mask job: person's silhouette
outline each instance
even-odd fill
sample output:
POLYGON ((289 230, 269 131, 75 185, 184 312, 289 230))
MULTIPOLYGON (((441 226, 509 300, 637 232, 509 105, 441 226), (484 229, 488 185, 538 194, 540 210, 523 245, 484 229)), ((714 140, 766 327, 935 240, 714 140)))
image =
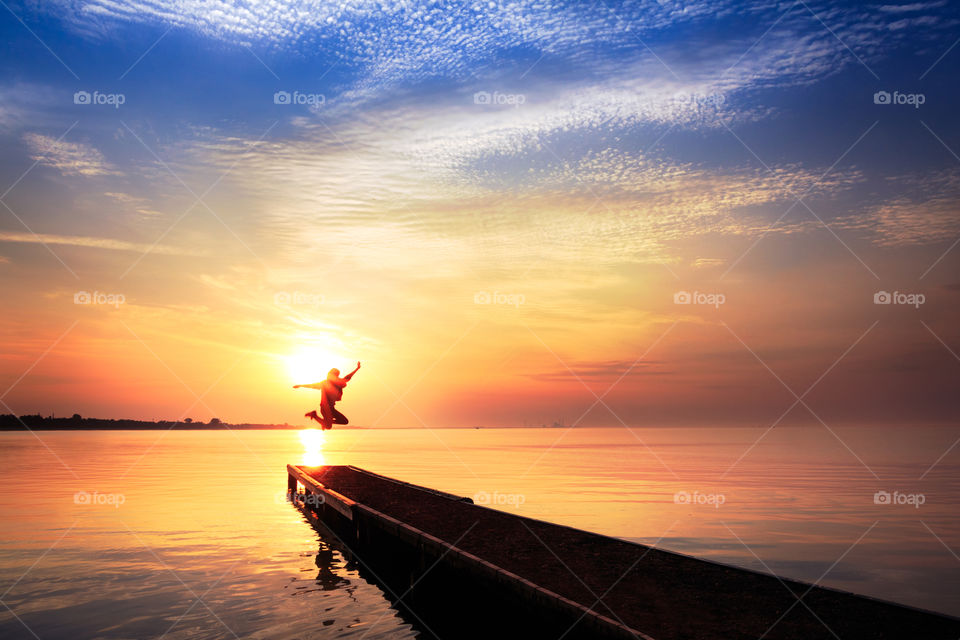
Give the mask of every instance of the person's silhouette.
POLYGON ((294 385, 293 388, 310 388, 322 391, 319 417, 315 409, 304 415, 316 421, 321 425, 323 430, 331 429, 333 424, 347 425, 349 419, 335 408, 335 404, 342 399, 343 389, 360 367, 359 360, 356 368, 344 377, 340 377, 339 369, 334 368, 329 371, 326 379, 320 382, 308 384, 294 385))

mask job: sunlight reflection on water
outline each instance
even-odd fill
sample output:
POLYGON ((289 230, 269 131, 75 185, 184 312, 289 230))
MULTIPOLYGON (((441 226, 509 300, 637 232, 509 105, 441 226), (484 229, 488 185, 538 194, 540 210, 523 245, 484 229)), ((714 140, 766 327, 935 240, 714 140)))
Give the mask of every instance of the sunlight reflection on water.
POLYGON ((311 428, 300 431, 299 436, 305 450, 302 456, 301 464, 308 466, 321 466, 326 464, 323 453, 323 449, 325 441, 325 435, 323 431, 311 428))

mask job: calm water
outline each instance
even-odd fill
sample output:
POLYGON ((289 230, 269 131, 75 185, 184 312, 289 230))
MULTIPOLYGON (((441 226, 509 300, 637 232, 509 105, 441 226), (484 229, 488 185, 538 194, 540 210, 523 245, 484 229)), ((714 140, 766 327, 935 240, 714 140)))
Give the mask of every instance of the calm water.
POLYGON ((140 638, 252 637, 259 638, 414 638, 417 632, 393 610, 381 589, 363 579, 329 540, 323 540, 284 498, 286 462, 349 464, 475 498, 506 510, 684 552, 960 616, 960 497, 959 446, 930 468, 960 436, 960 428, 838 429, 836 434, 814 427, 774 430, 751 449, 762 429, 618 429, 336 430, 304 440, 299 432, 104 432, 70 433, 0 434, 0 601, 0 638, 12 638, 140 638), (876 491, 897 492, 902 504, 876 504, 876 491))

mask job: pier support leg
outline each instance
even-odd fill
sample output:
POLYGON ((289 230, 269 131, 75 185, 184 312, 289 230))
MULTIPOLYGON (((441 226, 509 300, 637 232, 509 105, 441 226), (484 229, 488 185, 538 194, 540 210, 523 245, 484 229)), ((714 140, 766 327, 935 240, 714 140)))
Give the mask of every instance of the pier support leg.
POLYGON ((297 479, 292 475, 288 475, 288 493, 292 495, 296 495, 297 483, 297 479))

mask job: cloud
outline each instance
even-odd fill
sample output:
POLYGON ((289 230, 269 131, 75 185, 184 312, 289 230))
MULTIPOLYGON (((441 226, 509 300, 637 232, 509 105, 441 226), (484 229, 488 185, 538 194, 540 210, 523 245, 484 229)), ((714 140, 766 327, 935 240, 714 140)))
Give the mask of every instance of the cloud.
POLYGON ((876 8, 880 11, 887 13, 903 13, 920 11, 924 11, 941 8, 947 4, 947 0, 940 0, 935 2, 921 2, 899 5, 882 5, 876 8))
POLYGON ((627 1, 610 6, 603 3, 571 3, 554 0, 519 0, 512 2, 443 3, 393 0, 356 0, 350 3, 321 0, 238 2, 223 0, 179 0, 174 7, 159 0, 62 0, 43 6, 84 33, 115 38, 118 24, 151 24, 176 27, 225 42, 318 55, 343 68, 358 71, 358 88, 436 77, 472 77, 481 69, 516 69, 521 73, 538 64, 548 67, 551 61, 561 60, 581 70, 594 70, 603 65, 614 66, 633 51, 647 53, 647 43, 668 64, 710 47, 694 27, 707 23, 726 27, 723 39, 741 54, 754 44, 761 46, 786 38, 792 48, 777 63, 801 74, 814 49, 829 55, 830 65, 816 64, 811 71, 835 70, 839 65, 857 64, 850 52, 819 23, 820 19, 863 58, 883 53, 877 33, 901 18, 902 13, 920 14, 941 8, 938 3, 919 3, 877 11, 871 6, 818 9, 815 21, 806 7, 776 2, 741 3, 731 0, 681 4, 662 0, 627 1), (685 54, 671 56, 663 53, 670 34, 682 31, 685 54))
POLYGON ((157 254, 176 255, 197 255, 181 248, 159 244, 155 246, 143 243, 135 243, 117 239, 80 236, 67 236, 51 234, 34 234, 26 232, 16 232, 0 231, 0 242, 33 243, 56 245, 65 245, 92 248, 97 248, 140 253, 152 252, 157 254))
POLYGON ((609 361, 579 362, 571 364, 570 368, 559 368, 544 372, 525 374, 529 378, 542 382, 575 382, 579 380, 601 380, 613 382, 626 377, 649 375, 658 376, 669 375, 674 372, 662 368, 666 364, 662 361, 643 360, 645 361, 609 361))
POLYGON ((119 203, 126 209, 134 212, 143 216, 156 216, 161 214, 150 206, 146 199, 121 192, 104 192, 104 195, 119 203))
POLYGON ((873 237, 876 244, 883 246, 893 246, 926 244, 955 239, 960 235, 960 218, 957 214, 957 204, 960 200, 960 172, 951 169, 922 175, 910 174, 888 178, 887 186, 894 195, 879 204, 868 205, 863 212, 838 218, 836 227, 860 230, 873 237))
MULTIPOLYGON (((454 275, 466 265, 476 272, 514 268, 521 257, 532 266, 562 263, 589 265, 593 270, 624 263, 674 263, 684 259, 671 244, 712 234, 755 237, 765 232, 800 192, 811 198, 828 198, 851 189, 863 179, 856 170, 835 170, 821 180, 826 167, 804 168, 798 165, 775 165, 772 172, 752 166, 717 169, 614 148, 588 152, 567 163, 542 150, 535 158, 511 158, 522 149, 508 146, 487 164, 469 158, 471 142, 460 148, 454 123, 459 115, 461 131, 477 131, 486 115, 448 113, 443 106, 416 113, 405 109, 334 129, 304 122, 294 138, 251 145, 247 139, 218 138, 186 148, 175 171, 188 173, 196 166, 232 169, 225 181, 240 197, 258 235, 275 250, 291 256, 301 255, 303 246, 327 247, 324 258, 345 260, 352 267, 365 259, 423 279, 454 275)), ((771 232, 777 234, 798 233, 820 225, 814 218, 803 215, 782 221, 771 232)))
POLYGON ((709 258, 697 257, 690 265, 695 269, 704 269, 720 267, 727 263, 727 259, 721 258, 709 258))
POLYGON ((597 37, 630 37, 623 29, 617 29, 619 20, 644 24, 652 28, 711 13, 716 7, 693 5, 676 12, 667 2, 635 2, 620 14, 604 7, 568 5, 554 1, 521 0, 516 2, 446 3, 367 0, 339 3, 323 0, 246 2, 181 0, 173 10, 168 3, 154 0, 88 0, 60 3, 62 14, 88 28, 105 27, 104 21, 137 22, 155 22, 183 27, 213 37, 229 41, 248 42, 260 40, 289 43, 320 37, 342 40, 357 54, 365 54, 371 58, 390 50, 392 58, 409 64, 418 55, 429 54, 430 35, 435 47, 445 51, 457 47, 464 53, 497 45, 506 48, 527 41, 553 42, 558 49, 587 34, 597 37), (403 52, 398 52, 395 45, 404 43, 403 52))
POLYGON ((878 244, 882 246, 895 246, 933 243, 956 238, 960 233, 960 222, 957 218, 957 199, 938 196, 921 203, 915 203, 907 199, 900 199, 887 205, 880 206, 859 217, 853 222, 846 223, 844 227, 865 229, 876 236, 878 244))
POLYGON ((34 133, 28 133, 22 136, 31 150, 30 157, 41 164, 54 168, 64 175, 93 176, 117 174, 97 148, 81 143, 73 143, 34 133))
MULTIPOLYGON (((880 54, 877 35, 902 15, 838 7, 818 13, 843 43, 800 6, 715 2, 682 8, 667 2, 637 3, 616 11, 587 3, 526 2, 444 6, 415 3, 283 3, 179 2, 176 11, 157 1, 92 0, 69 5, 66 20, 112 29, 125 22, 169 24, 232 43, 273 43, 282 48, 322 40, 339 43, 347 78, 314 113, 290 119, 284 138, 270 137, 257 144, 250 136, 210 134, 202 141, 182 141, 169 150, 179 176, 230 170, 225 181, 245 196, 230 216, 243 217, 271 249, 288 254, 302 245, 326 247, 325 257, 359 252, 400 269, 418 269, 420 278, 445 277, 465 261, 482 270, 497 255, 512 265, 515 255, 546 263, 560 257, 596 264, 657 262, 711 266, 692 249, 688 257, 671 245, 712 234, 757 237, 797 196, 813 186, 808 198, 832 198, 864 181, 859 170, 836 170, 817 183, 825 168, 780 162, 770 171, 750 166, 711 167, 636 150, 635 135, 680 130, 727 135, 724 127, 767 118, 775 111, 762 103, 763 89, 809 84, 857 63, 848 46, 867 61, 880 54), (519 106, 474 103, 476 91, 524 97, 519 106), (446 76, 450 83, 416 84, 429 76, 446 76), (751 27, 727 31, 746 17, 751 27)), ((100 175, 114 171, 95 147, 29 134, 35 157, 69 175, 100 175)), ((868 229, 882 239, 922 234, 923 220, 907 221, 905 203, 893 203, 899 212, 879 210, 843 221, 849 228, 868 229)), ((821 225, 797 206, 798 215, 778 223, 772 234, 800 233, 821 225)), ((149 203, 117 186, 105 193, 128 209, 151 214, 149 203)))

